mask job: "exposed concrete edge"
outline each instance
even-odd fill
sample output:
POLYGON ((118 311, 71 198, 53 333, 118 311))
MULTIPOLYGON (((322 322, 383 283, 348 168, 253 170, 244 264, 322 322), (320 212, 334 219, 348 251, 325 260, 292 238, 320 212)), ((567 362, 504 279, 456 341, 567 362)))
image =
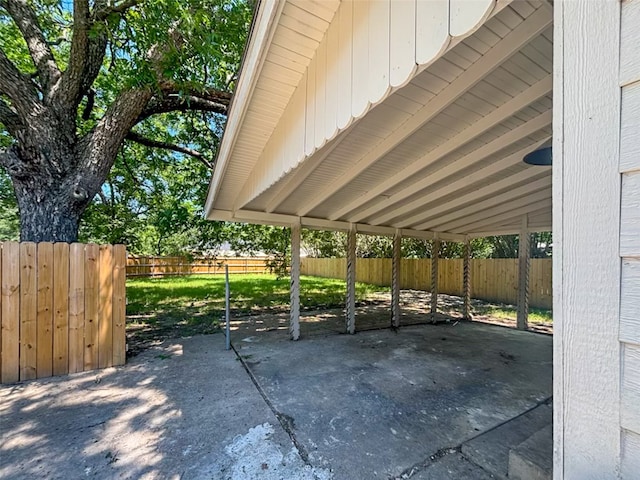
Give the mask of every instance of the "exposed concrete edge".
POLYGON ((491 432, 503 426, 508 423, 521 417, 531 412, 537 408, 543 405, 551 405, 554 396, 550 396, 538 402, 533 406, 512 418, 508 419, 483 432, 481 432, 463 441, 460 445, 462 445, 491 432))
POLYGON ((459 444, 455 446, 442 448, 430 455, 424 460, 417 463, 406 469, 396 476, 390 478, 389 480, 403 480, 408 479, 436 463, 444 457, 452 454, 459 453, 463 455, 465 459, 481 470, 485 471, 489 475, 493 475, 487 469, 477 463, 462 452, 462 446, 466 443, 470 442, 475 439, 491 432, 503 426, 508 423, 521 417, 541 406, 551 404, 553 397, 551 396, 538 402, 532 407, 513 417, 504 421, 485 431, 479 433, 463 441, 459 444))

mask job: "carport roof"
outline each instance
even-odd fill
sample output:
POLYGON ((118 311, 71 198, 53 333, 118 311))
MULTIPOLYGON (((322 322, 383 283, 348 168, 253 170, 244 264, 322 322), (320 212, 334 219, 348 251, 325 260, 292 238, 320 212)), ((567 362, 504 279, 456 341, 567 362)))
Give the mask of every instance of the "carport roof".
MULTIPOLYGON (((329 75, 325 90, 315 86, 311 97, 310 79, 319 78, 321 68, 331 71, 332 52, 343 47, 331 34, 339 30, 348 1, 281 0, 260 2, 211 183, 206 209, 208 219, 287 225, 299 222, 311 228, 346 230, 353 224, 362 233, 391 234, 401 229, 403 236, 460 240, 467 237, 519 233, 526 217, 529 230, 551 230, 551 168, 523 164, 524 155, 550 142, 552 131, 552 6, 546 1, 480 1, 466 4, 482 5, 482 11, 464 11, 467 25, 455 32, 453 22, 439 50, 422 64, 418 62, 402 83, 394 86, 392 77, 383 94, 345 122, 338 121, 318 123, 318 107, 327 115, 340 107, 340 99, 329 101, 334 90, 343 88, 329 75), (305 152, 293 163, 268 163, 278 137, 295 136, 298 128, 307 128, 300 150, 305 152), (286 116, 302 94, 302 123, 286 116), (315 109, 315 135, 309 136, 309 109, 315 109)), ((442 0, 425 5, 447 4, 452 19, 459 0, 442 0)), ((353 56, 353 96, 359 88, 353 56)), ((375 62, 377 50, 368 60, 375 62)), ((377 30, 368 40, 375 41, 377 30)))

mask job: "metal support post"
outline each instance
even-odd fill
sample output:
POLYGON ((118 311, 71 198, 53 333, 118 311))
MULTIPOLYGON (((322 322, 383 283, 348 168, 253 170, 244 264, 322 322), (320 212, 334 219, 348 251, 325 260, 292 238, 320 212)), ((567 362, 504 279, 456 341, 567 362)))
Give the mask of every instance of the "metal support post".
POLYGON ((528 219, 525 214, 522 221, 522 226, 519 238, 519 266, 518 298, 517 321, 517 328, 523 330, 528 329, 529 295, 530 252, 530 234, 528 230, 528 219))
POLYGON ((438 298, 438 266, 441 241, 437 238, 433 240, 432 248, 431 269, 431 311, 430 313, 432 322, 435 323, 436 321, 438 298))
POLYGON ((400 307, 400 279, 401 257, 401 242, 402 238, 399 230, 396 230, 393 240, 392 276, 392 297, 391 314, 392 312, 391 321, 392 327, 400 327, 400 318, 401 314, 400 307))
POLYGON ((292 340, 298 340, 300 335, 300 327, 299 323, 300 311, 300 247, 301 225, 297 223, 291 226, 291 261, 290 284, 290 320, 289 331, 292 340))
POLYGON ((356 230, 354 225, 351 225, 348 235, 347 242, 347 260, 346 283, 347 292, 346 299, 346 329, 349 334, 355 334, 355 293, 356 271, 356 230))

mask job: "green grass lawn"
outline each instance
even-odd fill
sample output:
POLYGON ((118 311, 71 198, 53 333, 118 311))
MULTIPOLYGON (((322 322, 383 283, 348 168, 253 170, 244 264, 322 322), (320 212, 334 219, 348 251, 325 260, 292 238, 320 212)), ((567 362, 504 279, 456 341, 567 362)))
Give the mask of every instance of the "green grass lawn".
MULTIPOLYGON (((135 315, 195 307, 211 310, 219 310, 222 314, 225 306, 225 285, 224 276, 199 275, 158 278, 127 279, 128 315, 135 315)), ((241 313, 261 312, 289 308, 289 278, 278 279, 275 275, 255 274, 230 275, 230 293, 231 307, 234 312, 241 313)), ((301 276, 300 300, 304 307, 317 308, 333 307, 344 304, 345 282, 341 280, 301 276)), ((356 295, 359 300, 371 293, 388 290, 388 288, 360 283, 356 283, 356 295)))
MULTIPOLYGON (((154 340, 218 332, 223 322, 225 304, 225 283, 223 275, 191 275, 159 278, 133 278, 127 280, 127 328, 130 353, 135 354, 154 340)), ((231 307, 233 316, 289 311, 289 279, 263 274, 230 275, 231 307)), ((306 310, 340 308, 344 307, 346 286, 344 280, 302 276, 300 294, 301 308, 306 310)), ((499 319, 516 320, 516 309, 511 306, 474 302, 474 314, 499 319)), ((389 288, 360 283, 356 283, 356 299, 360 302, 376 292, 388 292, 389 288)), ((529 318, 531 322, 552 323, 552 314, 549 310, 531 309, 529 318)))
MULTIPOLYGON (((219 331, 225 308, 225 283, 223 275, 192 275, 158 278, 133 278, 127 280, 127 319, 130 348, 135 352, 139 346, 153 340, 219 331)), ((287 311, 289 307, 289 279, 263 274, 230 275, 230 301, 233 315, 252 314, 287 311)), ((331 308, 344 306, 346 285, 344 280, 302 276, 300 292, 301 308, 306 309, 331 308)), ((382 291, 389 291, 388 287, 382 287, 356 282, 356 298, 361 301, 369 294, 382 291)))
MULTIPOLYGON (((517 307, 513 307, 501 305, 500 306, 489 304, 481 306, 474 306, 474 312, 477 314, 486 315, 494 318, 501 319, 515 320, 517 317, 517 307)), ((552 323, 553 321, 552 311, 543 309, 533 308, 529 308, 529 322, 542 323, 552 323)))

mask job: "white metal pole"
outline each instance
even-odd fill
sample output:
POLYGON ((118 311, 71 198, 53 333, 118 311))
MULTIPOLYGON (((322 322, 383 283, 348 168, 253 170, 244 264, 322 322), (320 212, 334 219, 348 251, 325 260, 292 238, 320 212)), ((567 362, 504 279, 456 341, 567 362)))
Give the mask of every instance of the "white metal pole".
POLYGON ((290 285, 290 320, 289 331, 292 340, 298 340, 300 335, 300 327, 299 323, 300 309, 300 245, 301 225, 297 223, 291 226, 291 262, 290 285))
POLYGON ((463 318, 466 320, 472 320, 471 311, 471 250, 470 239, 466 238, 464 246, 464 254, 463 277, 463 318))
POLYGON ((230 294, 229 273, 228 264, 225 264, 225 318, 226 324, 225 328, 226 334, 226 349, 230 350, 231 346, 230 341, 230 294))
POLYGON ((517 321, 517 328, 525 331, 528 327, 529 297, 529 282, 530 260, 530 234, 528 230, 528 219, 526 214, 522 220, 522 225, 519 237, 519 270, 517 321))
POLYGON ((400 318, 401 314, 400 307, 400 279, 401 257, 401 241, 402 239, 400 230, 396 230, 393 240, 392 276, 392 302, 391 309, 392 316, 391 320, 392 326, 396 328, 400 326, 400 318))
POLYGON ((438 267, 441 241, 437 238, 433 240, 432 248, 431 269, 431 321, 435 323, 436 319, 438 298, 438 267))
POLYGON ((347 259, 346 286, 347 290, 346 307, 346 329, 349 334, 355 334, 355 293, 356 271, 356 230, 354 225, 351 225, 348 233, 347 246, 347 259))

